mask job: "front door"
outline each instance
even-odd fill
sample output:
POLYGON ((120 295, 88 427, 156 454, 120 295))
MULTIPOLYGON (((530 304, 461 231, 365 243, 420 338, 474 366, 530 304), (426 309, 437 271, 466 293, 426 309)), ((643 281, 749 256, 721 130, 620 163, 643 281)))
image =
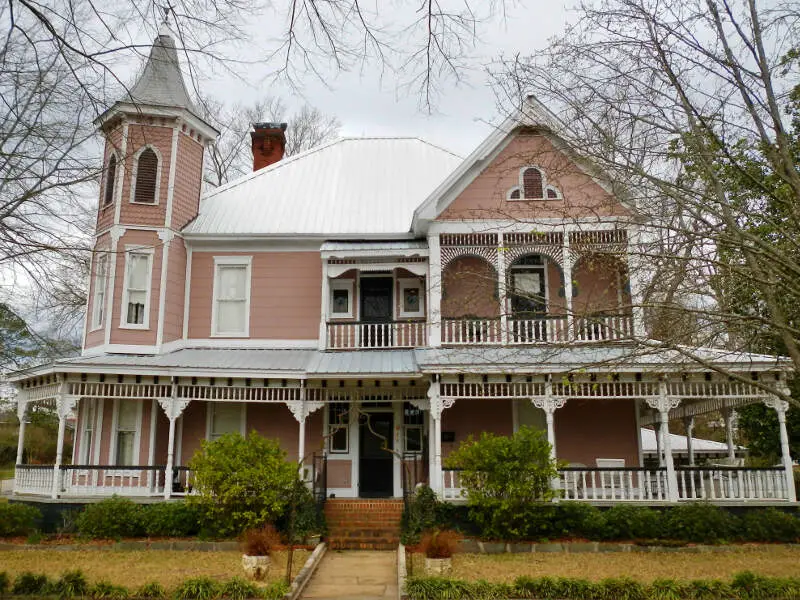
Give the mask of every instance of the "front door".
POLYGON ((362 347, 368 348, 381 347, 390 347, 392 343, 392 334, 390 322, 392 321, 393 311, 392 293, 393 289, 393 277, 365 277, 360 280, 360 293, 361 307, 360 314, 362 337, 361 341, 362 347))
POLYGON ((393 413, 387 412, 365 412, 360 415, 359 422, 360 441, 359 450, 359 497, 392 497, 394 492, 393 463, 393 413))

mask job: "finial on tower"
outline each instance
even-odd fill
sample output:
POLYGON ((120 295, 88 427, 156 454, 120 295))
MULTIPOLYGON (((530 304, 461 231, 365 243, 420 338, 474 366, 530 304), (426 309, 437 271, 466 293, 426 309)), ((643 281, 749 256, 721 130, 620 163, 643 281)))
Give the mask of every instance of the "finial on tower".
POLYGON ((159 26, 158 35, 161 36, 171 36, 171 32, 169 24, 169 16, 171 11, 174 15, 174 8, 170 4, 166 4, 159 7, 163 12, 163 19, 159 26))

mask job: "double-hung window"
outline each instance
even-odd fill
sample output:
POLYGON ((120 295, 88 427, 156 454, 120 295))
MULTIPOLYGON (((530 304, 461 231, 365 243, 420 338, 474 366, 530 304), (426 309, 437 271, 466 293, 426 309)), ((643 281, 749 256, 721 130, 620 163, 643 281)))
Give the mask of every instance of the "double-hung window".
POLYGON ((209 408, 208 439, 212 441, 228 433, 237 433, 244 434, 244 405, 240 403, 210 403, 209 408))
POLYGON ((230 337, 248 337, 249 331, 251 257, 232 256, 230 257, 215 257, 214 302, 212 317, 212 335, 230 337))
POLYGON ((126 251, 126 262, 125 285, 123 297, 122 327, 147 329, 149 325, 149 314, 151 279, 152 263, 153 254, 151 250, 143 249, 126 251))
POLYGON ((80 448, 79 455, 77 459, 78 464, 83 465, 87 465, 91 464, 91 452, 93 439, 93 435, 95 423, 96 405, 97 400, 93 398, 84 398, 82 401, 84 406, 83 415, 83 426, 81 430, 80 448))
POLYGON ((349 403, 343 402, 335 402, 328 405, 328 421, 329 443, 329 451, 332 453, 349 453, 349 435, 350 407, 349 403))
POLYGON ((106 295, 108 264, 109 257, 105 254, 102 254, 97 257, 96 263, 95 274, 94 291, 92 307, 92 329, 100 328, 104 322, 106 295))
POLYGON ((140 413, 141 403, 136 401, 126 400, 117 400, 117 406, 115 436, 115 464, 119 466, 130 466, 135 465, 138 460, 137 435, 138 424, 140 413))

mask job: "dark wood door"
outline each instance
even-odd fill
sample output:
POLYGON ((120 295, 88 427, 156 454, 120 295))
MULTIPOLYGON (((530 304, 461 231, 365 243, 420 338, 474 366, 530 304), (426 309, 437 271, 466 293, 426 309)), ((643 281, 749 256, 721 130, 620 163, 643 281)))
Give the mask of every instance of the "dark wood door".
POLYGON ((360 434, 359 457, 359 497, 392 497, 394 492, 393 444, 393 414, 388 412, 369 412, 360 415, 359 426, 360 434))
POLYGON ((360 280, 361 298, 361 307, 360 318, 362 322, 369 323, 384 323, 392 320, 392 301, 393 279, 390 277, 365 277, 360 280))

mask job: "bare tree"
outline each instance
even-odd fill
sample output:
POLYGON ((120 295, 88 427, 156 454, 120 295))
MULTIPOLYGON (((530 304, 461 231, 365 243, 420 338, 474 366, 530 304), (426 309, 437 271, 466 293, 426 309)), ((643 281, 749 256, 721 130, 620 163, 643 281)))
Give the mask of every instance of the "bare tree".
POLYGON ((281 98, 266 98, 248 106, 237 104, 227 108, 222 102, 208 98, 202 98, 202 105, 206 116, 221 133, 209 151, 206 167, 205 180, 212 185, 218 186, 252 171, 252 158, 250 140, 251 124, 259 122, 287 122, 285 155, 290 156, 337 138, 341 125, 335 116, 328 115, 316 108, 304 104, 296 113, 287 115, 287 109, 281 98))

